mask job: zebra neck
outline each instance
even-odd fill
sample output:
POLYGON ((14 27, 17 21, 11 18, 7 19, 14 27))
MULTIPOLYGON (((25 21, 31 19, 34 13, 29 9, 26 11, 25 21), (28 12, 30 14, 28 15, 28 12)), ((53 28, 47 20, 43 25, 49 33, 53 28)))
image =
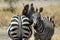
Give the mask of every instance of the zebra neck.
POLYGON ((39 20, 37 23, 37 32, 41 33, 42 31, 43 33, 43 29, 44 29, 42 20, 39 20))

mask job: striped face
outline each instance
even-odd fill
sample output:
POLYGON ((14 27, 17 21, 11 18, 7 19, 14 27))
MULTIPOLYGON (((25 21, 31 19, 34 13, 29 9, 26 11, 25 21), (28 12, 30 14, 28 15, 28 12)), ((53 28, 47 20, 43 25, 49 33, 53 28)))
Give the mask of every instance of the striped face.
POLYGON ((32 17, 34 24, 36 24, 38 20, 38 19, 40 16, 41 15, 37 12, 33 14, 32 17))
POLYGON ((31 14, 33 21, 35 25, 40 18, 41 18, 41 14, 40 14, 43 10, 42 6, 38 11, 37 7, 36 10, 33 14, 32 12, 32 16, 31 14))

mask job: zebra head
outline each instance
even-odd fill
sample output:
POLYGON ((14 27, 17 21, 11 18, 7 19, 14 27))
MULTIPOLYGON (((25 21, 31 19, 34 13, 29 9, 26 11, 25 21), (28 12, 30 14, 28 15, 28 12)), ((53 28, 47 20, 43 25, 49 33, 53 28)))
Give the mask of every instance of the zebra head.
POLYGON ((37 8, 35 12, 35 13, 32 14, 33 23, 35 24, 39 21, 41 20, 41 14, 40 14, 43 10, 42 6, 39 10, 37 8))

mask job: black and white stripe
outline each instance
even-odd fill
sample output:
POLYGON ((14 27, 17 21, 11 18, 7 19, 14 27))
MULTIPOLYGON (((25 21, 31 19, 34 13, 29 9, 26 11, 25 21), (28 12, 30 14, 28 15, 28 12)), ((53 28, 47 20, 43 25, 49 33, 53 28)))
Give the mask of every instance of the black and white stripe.
POLYGON ((18 40, 19 37, 18 34, 19 22, 18 24, 19 20, 18 16, 13 16, 10 23, 8 30, 8 34, 10 38, 14 40, 18 40))
POLYGON ((23 34, 22 32, 23 35, 22 36, 24 39, 29 38, 32 34, 32 29, 31 28, 33 27, 31 27, 29 18, 28 18, 24 16, 22 16, 22 30, 23 34))
POLYGON ((34 29, 34 34, 35 40, 51 40, 52 37, 54 33, 54 26, 53 25, 55 24, 52 23, 52 19, 49 18, 51 17, 44 17, 42 20, 41 14, 39 13, 41 13, 43 9, 41 8, 40 7, 40 12, 36 12, 31 15, 32 17, 31 18, 33 19, 34 27, 35 31, 34 29))
POLYGON ((16 40, 26 40, 32 35, 32 31, 30 23, 29 18, 25 17, 27 16, 22 15, 20 16, 16 16, 12 17, 8 30, 8 34, 11 39, 16 40))
POLYGON ((35 31, 34 34, 35 40, 51 40, 52 37, 54 33, 54 28, 53 23, 49 20, 51 19, 46 17, 46 19, 44 16, 44 19, 41 19, 40 15, 37 14, 39 13, 34 13, 32 17, 33 17, 33 23, 35 24, 34 27, 35 31))

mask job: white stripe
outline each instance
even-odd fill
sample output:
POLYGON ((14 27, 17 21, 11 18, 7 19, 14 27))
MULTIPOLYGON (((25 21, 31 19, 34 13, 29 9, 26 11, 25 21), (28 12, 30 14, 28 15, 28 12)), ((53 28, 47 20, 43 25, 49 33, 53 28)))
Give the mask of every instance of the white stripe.
POLYGON ((22 18, 27 16, 24 15, 20 17, 22 17, 22 18))
POLYGON ((35 29, 34 28, 34 32, 37 33, 35 29))
POLYGON ((13 35, 13 37, 18 37, 18 35, 13 35))
POLYGON ((29 29, 29 28, 30 27, 22 26, 22 28, 29 29))
POLYGON ((24 35, 25 37, 29 37, 29 35, 24 35))
POLYGON ((25 19, 29 20, 29 18, 23 18, 22 21, 27 20, 25 19))
POLYGON ((16 22, 11 22, 11 26, 13 24, 19 24, 16 22))
POLYGON ((29 24, 29 22, 23 22, 22 25, 25 24, 29 24))
POLYGON ((17 31, 11 31, 10 34, 18 33, 17 32, 17 31))
POLYGON ((7 30, 7 34, 11 26, 10 24, 7 30))
POLYGON ((19 27, 15 26, 13 27, 11 27, 10 30, 17 28, 19 27))
POLYGON ((11 20, 15 20, 14 19, 18 21, 20 21, 16 18, 12 18, 11 20))
POLYGON ((29 34, 31 32, 29 31, 23 30, 23 32, 29 34))
POLYGON ((25 38, 21 39, 24 40, 25 40, 25 38))

